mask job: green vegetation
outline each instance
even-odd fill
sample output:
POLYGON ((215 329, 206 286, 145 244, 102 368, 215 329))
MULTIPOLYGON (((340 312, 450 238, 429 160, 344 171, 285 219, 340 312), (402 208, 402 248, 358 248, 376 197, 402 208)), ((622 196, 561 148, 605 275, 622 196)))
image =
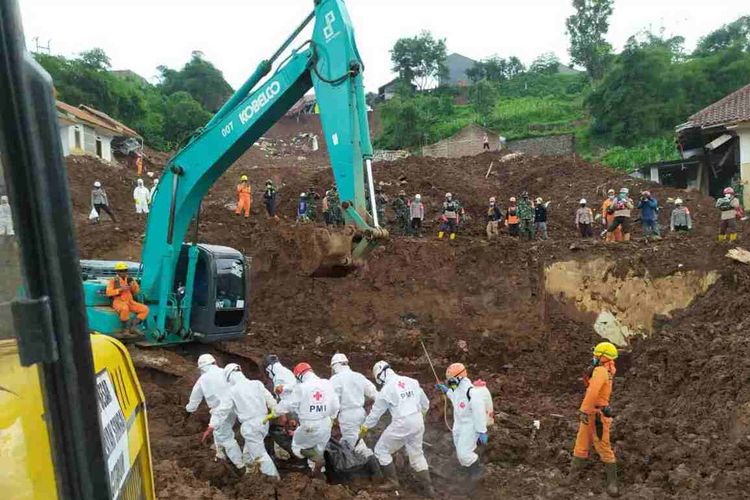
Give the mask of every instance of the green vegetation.
POLYGON ((139 132, 149 146, 161 150, 171 150, 206 122, 217 109, 231 94, 232 90, 219 71, 198 52, 193 52, 191 59, 181 70, 173 70, 163 66, 159 68, 162 80, 155 86, 137 77, 120 77, 110 72, 110 61, 104 51, 95 48, 72 58, 36 53, 35 58, 52 76, 57 94, 57 98, 73 106, 84 104, 102 111, 139 132))
POLYGON ((627 171, 644 164, 678 158, 674 140, 674 127, 702 108, 750 82, 750 16, 744 16, 707 34, 690 55, 683 50, 683 37, 664 37, 662 33, 645 32, 631 37, 620 54, 613 54, 604 38, 613 1, 607 0, 572 0, 576 11, 565 23, 572 40, 570 49, 573 59, 587 68, 587 73, 560 74, 557 57, 549 53, 540 55, 526 71, 514 56, 506 59, 494 56, 478 63, 469 73, 472 84, 468 89, 439 89, 417 93, 411 85, 403 84, 398 99, 379 104, 383 125, 382 133, 376 140, 377 146, 396 149, 414 148, 446 138, 470 123, 482 125, 509 139, 569 133, 576 134, 578 151, 583 156, 627 171))

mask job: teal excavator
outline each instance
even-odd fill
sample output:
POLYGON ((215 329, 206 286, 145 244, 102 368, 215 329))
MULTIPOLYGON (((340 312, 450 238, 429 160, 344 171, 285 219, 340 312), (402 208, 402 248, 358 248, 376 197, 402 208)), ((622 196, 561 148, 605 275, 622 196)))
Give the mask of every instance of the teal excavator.
MULTIPOLYGON (((130 263, 132 274, 140 278, 141 300, 149 306, 149 317, 139 326, 146 344, 171 344, 194 341, 209 342, 236 338, 245 334, 248 317, 248 275, 245 257, 233 248, 184 241, 191 222, 198 216, 202 199, 219 177, 310 89, 314 88, 325 138, 346 224, 344 231, 330 235, 327 254, 320 267, 326 275, 339 275, 358 265, 388 233, 380 227, 376 211, 367 212, 365 184, 371 201, 375 199, 371 162, 372 152, 363 83, 363 65, 355 41, 353 28, 343 0, 315 0, 314 10, 270 59, 261 62, 254 73, 229 99, 205 126, 197 131, 185 146, 170 159, 161 177, 148 220, 141 263, 130 263), (291 51, 272 74, 273 64, 312 21, 314 25, 312 38, 291 51)), ((107 279, 114 274, 114 262, 82 261, 82 268, 88 323, 91 331, 117 336, 123 327, 105 292, 107 279)))

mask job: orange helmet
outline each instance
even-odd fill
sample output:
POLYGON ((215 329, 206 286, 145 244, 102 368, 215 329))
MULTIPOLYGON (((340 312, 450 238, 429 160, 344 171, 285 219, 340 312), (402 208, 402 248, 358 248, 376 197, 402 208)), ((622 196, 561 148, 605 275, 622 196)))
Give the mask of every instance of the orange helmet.
POLYGON ((461 363, 453 363, 447 368, 446 373, 446 378, 449 379, 463 377, 467 377, 467 371, 465 366, 461 363))
POLYGON ((310 364, 306 362, 301 362, 296 365, 293 370, 294 376, 300 381, 302 376, 307 372, 313 370, 310 364))

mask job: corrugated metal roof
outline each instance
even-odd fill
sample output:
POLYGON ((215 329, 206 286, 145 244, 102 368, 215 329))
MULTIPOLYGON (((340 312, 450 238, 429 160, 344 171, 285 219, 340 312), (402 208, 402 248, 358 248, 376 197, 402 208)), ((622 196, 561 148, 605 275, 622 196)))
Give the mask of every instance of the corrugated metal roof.
POLYGON ((68 115, 66 118, 72 117, 84 123, 110 131, 115 136, 141 137, 138 133, 113 119, 104 113, 89 107, 83 105, 77 108, 61 101, 56 101, 56 108, 64 115, 68 115))
POLYGON ((730 124, 739 122, 750 121, 750 83, 718 101, 708 106, 690 117, 688 124, 692 126, 708 127, 718 125, 730 124))

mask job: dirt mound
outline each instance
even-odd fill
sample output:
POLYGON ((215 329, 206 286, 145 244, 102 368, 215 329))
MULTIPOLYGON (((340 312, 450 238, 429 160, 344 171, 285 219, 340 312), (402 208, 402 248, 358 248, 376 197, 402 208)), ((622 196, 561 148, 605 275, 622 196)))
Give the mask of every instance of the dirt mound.
MULTIPOLYGON (((493 392, 498 419, 483 457, 488 471, 476 498, 568 498, 603 493, 599 465, 575 488, 562 488, 558 479, 566 470, 576 429, 575 413, 582 394, 580 375, 585 370, 592 344, 600 339, 594 329, 595 311, 582 308, 577 297, 548 291, 546 271, 562 262, 607 262, 606 280, 682 283, 683 275, 717 273, 718 279, 708 290, 696 288, 696 298, 669 302, 669 286, 643 289, 678 308, 657 308, 649 315, 650 337, 636 341, 620 359, 613 406, 618 414, 612 434, 625 477, 624 498, 734 498, 750 477, 743 457, 747 452, 750 420, 746 334, 750 321, 745 302, 750 286, 750 270, 723 257, 726 249, 713 241, 718 219, 711 198, 647 183, 573 158, 522 158, 501 162, 497 152, 455 160, 413 158, 375 165, 375 174, 392 198, 401 189, 422 194, 427 206, 427 235, 436 230, 438 207, 448 190, 457 195, 471 216, 453 243, 434 239, 394 237, 377 250, 364 267, 345 279, 312 278, 306 267, 317 255, 311 240, 315 227, 293 225, 297 195, 313 185, 320 194, 333 182, 324 156, 300 160, 294 154, 270 155, 256 149, 245 155, 212 189, 204 201, 199 240, 236 247, 252 258, 251 323, 246 340, 211 346, 181 346, 163 352, 169 369, 136 360, 147 398, 160 496, 182 498, 194 487, 194 497, 219 498, 281 497, 310 498, 378 497, 373 491, 323 485, 286 470, 291 479, 281 490, 252 478, 237 478, 210 460, 212 452, 198 443, 209 417, 204 411, 184 422, 184 408, 194 376, 193 365, 199 353, 209 350, 222 362, 239 362, 248 375, 259 376, 257 364, 264 352, 276 351, 287 365, 304 358, 325 375, 332 352, 347 352, 355 367, 367 373, 375 360, 386 357, 399 372, 419 378, 432 399, 425 449, 444 498, 465 497, 465 487, 458 479, 450 435, 443 425, 442 404, 419 340, 425 342, 439 371, 455 360, 467 363, 472 378, 484 378, 493 392), (682 197, 696 220, 693 234, 668 235, 661 241, 644 241, 636 228, 634 242, 613 245, 578 239, 572 216, 581 196, 599 204, 608 187, 650 188, 665 207, 667 197, 682 197), (551 201, 548 241, 524 242, 504 236, 492 243, 483 240, 485 200, 496 195, 502 202, 525 191, 551 201), (280 220, 268 219, 263 212, 258 191, 249 221, 237 218, 227 207, 234 201, 234 185, 243 172, 257 189, 269 177, 280 185, 280 220), (494 173, 484 178, 491 161, 494 173)), ((132 169, 105 166, 91 159, 69 159, 68 166, 81 253, 83 257, 139 259, 145 221, 136 219, 130 198, 136 180, 132 169), (96 179, 105 184, 119 223, 88 224, 90 184, 96 179)), ((587 305, 617 302, 617 294, 608 297, 608 286, 588 286, 587 305)), ((408 485, 408 467, 398 461, 403 481, 408 485)), ((668 208, 660 213, 661 225, 667 225, 668 208)), ((284 138, 298 133, 291 125, 284 138)))

